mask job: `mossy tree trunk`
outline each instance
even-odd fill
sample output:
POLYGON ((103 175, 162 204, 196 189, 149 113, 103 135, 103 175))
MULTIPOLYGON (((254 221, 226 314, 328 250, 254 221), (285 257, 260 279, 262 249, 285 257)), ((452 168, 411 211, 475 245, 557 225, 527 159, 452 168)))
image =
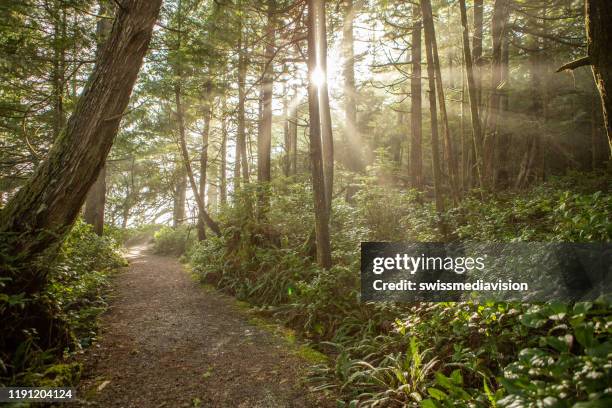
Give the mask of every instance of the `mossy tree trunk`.
POLYGON ((586 25, 588 45, 588 56, 590 60, 596 84, 600 94, 602 103, 604 122, 608 138, 608 143, 610 150, 610 154, 612 157, 612 126, 610 118, 612 114, 612 53, 609 46, 612 42, 612 8, 607 0, 586 0, 586 25))
POLYGON ((610 7, 608 0, 585 0, 585 6, 587 45, 587 56, 578 59, 568 63, 559 68, 557 72, 568 70, 573 70, 580 67, 590 65, 592 69, 596 86, 597 86, 601 99, 604 123, 607 133, 610 157, 612 154, 612 125, 610 119, 612 112, 612 89, 612 54, 610 51, 610 44, 612 41, 612 7, 610 7))

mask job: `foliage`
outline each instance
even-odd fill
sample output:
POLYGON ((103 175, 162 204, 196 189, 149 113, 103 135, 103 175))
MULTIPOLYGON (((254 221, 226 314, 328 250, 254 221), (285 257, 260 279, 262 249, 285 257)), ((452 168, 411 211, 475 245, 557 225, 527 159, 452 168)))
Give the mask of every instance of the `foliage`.
POLYGON ((193 227, 182 225, 175 228, 166 226, 160 229, 154 233, 154 251, 159 254, 180 256, 187 252, 194 244, 197 239, 197 234, 193 227))
POLYGON ((521 195, 514 193, 499 193, 491 196, 484 200, 474 195, 461 202, 459 206, 449 212, 447 219, 458 239, 466 239, 488 241, 545 241, 570 242, 609 241, 612 237, 612 197, 606 189, 607 174, 573 174, 568 177, 554 179, 550 182, 536 187, 521 195), (576 191, 576 185, 589 186, 596 190, 576 191), (570 185, 571 181, 581 178, 580 184, 570 185))
MULTIPOLYGON (((226 224, 224 237, 210 239, 195 246, 190 253, 190 261, 201 279, 259 307, 260 312, 276 316, 329 357, 329 362, 312 367, 311 378, 315 390, 334 389, 347 406, 415 406, 434 407, 539 406, 550 403, 564 408, 580 401, 603 402, 610 398, 611 306, 608 299, 593 303, 537 305, 498 303, 423 303, 416 305, 359 303, 358 252, 354 242, 370 240, 440 240, 434 208, 419 193, 409 190, 400 194, 394 188, 381 186, 377 179, 365 177, 361 181, 353 205, 335 199, 333 224, 335 266, 327 271, 315 266, 305 247, 311 223, 301 219, 312 212, 303 196, 310 193, 306 185, 281 183, 268 186, 275 195, 266 219, 259 220, 249 215, 248 202, 255 194, 242 191, 234 205, 220 215, 226 224), (294 219, 281 214, 296 214, 294 219)), ((443 215, 452 237, 489 241, 521 240, 570 241, 610 240, 610 195, 600 190, 605 184, 605 175, 572 174, 524 192, 498 194, 483 200, 471 196, 443 215), (577 177, 584 179, 583 189, 573 188, 571 179, 577 177)))
MULTIPOLYGON (((58 257, 50 264, 48 272, 50 279, 48 285, 38 299, 26 299, 13 296, 8 297, 0 292, 0 308, 16 302, 48 302, 60 319, 66 323, 71 337, 70 348, 63 351, 66 356, 72 351, 88 346, 96 339, 97 318, 107 307, 105 294, 109 287, 109 279, 112 271, 126 263, 119 251, 119 245, 112 237, 95 235, 90 226, 78 220, 62 245, 58 257)), ((57 352, 40 348, 36 341, 36 332, 31 332, 29 341, 22 343, 15 354, 7 361, 0 360, 0 384, 18 384, 22 386, 65 386, 75 384, 81 371, 78 363, 56 361, 57 352), (9 378, 6 373, 12 373, 9 378)))

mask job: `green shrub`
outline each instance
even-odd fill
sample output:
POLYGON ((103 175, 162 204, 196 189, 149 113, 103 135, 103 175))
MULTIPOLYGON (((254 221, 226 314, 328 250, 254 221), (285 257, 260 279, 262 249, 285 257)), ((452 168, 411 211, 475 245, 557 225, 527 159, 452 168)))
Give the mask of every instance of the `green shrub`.
MULTIPOLYGON (((49 283, 38 299, 28 301, 46 301, 50 306, 67 325, 72 341, 65 353, 87 346, 96 338, 97 318, 107 307, 105 293, 109 286, 112 270, 127 264, 120 252, 118 243, 110 236, 97 236, 90 226, 78 219, 61 246, 58 257, 48 266, 49 283)), ((18 384, 22 386, 64 386, 76 384, 81 367, 77 364, 56 361, 57 353, 47 350, 43 350, 38 347, 35 333, 31 333, 30 339, 20 345, 16 353, 12 355, 10 361, 0 362, 0 368, 4 364, 9 369, 3 372, 12 372, 12 377, 4 377, 0 369, 0 384, 18 384)), ((4 307, 3 302, 15 302, 16 300, 2 295, 0 286, 0 307, 4 307)))
POLYGON ((267 186, 272 196, 267 218, 256 219, 251 203, 256 199, 257 186, 245 188, 221 215, 226 236, 201 242, 190 251, 190 261, 201 278, 283 320, 316 348, 330 355, 329 362, 311 368, 311 380, 316 390, 334 389, 341 398, 340 406, 421 406, 428 407, 549 406, 569 407, 589 400, 595 406, 605 406, 611 396, 612 345, 611 341, 612 311, 609 301, 572 305, 535 305, 500 303, 423 303, 416 305, 359 302, 359 242, 371 240, 403 240, 436 241, 446 238, 483 241, 609 241, 612 237, 610 218, 612 202, 603 175, 571 175, 525 191, 468 196, 442 216, 450 235, 442 238, 437 229, 439 219, 432 204, 419 193, 380 186, 377 178, 362 178, 352 205, 335 198, 331 223, 334 267, 326 272, 315 265, 307 247, 312 226, 311 191, 306 183, 273 183, 267 186))
POLYGON ((182 225, 175 228, 166 226, 163 227, 154 233, 154 249, 155 253, 165 255, 171 255, 180 256, 188 252, 197 240, 197 232, 192 226, 182 225))

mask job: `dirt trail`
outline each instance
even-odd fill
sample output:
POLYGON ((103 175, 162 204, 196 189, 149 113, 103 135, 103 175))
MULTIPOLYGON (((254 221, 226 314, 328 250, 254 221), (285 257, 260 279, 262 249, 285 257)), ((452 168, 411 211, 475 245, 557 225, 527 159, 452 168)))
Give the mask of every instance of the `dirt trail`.
POLYGON ((80 406, 109 407, 233 407, 296 407, 327 406, 328 402, 316 399, 298 379, 306 363, 291 352, 285 341, 264 330, 249 323, 248 318, 236 305, 233 299, 218 293, 204 290, 191 278, 176 259, 152 255, 142 247, 133 247, 129 253, 130 266, 122 271, 115 280, 115 291, 110 310, 102 319, 101 340, 85 353, 83 378, 79 388, 80 406))

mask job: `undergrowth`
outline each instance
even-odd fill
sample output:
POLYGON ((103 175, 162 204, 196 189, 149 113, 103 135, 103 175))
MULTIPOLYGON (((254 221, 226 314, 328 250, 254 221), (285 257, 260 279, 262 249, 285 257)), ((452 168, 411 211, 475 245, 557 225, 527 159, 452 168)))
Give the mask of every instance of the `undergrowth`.
POLYGON ((373 179, 363 179, 351 205, 337 198, 333 206, 332 233, 334 267, 327 271, 319 269, 312 257, 312 203, 309 185, 295 180, 278 180, 269 186, 271 202, 265 217, 255 215, 251 206, 256 198, 255 187, 243 188, 236 200, 219 215, 227 231, 222 238, 213 237, 188 249, 188 259, 201 279, 257 307, 263 313, 276 317, 331 358, 328 363, 313 366, 310 380, 315 391, 332 390, 340 397, 339 406, 508 407, 588 407, 609 406, 612 402, 612 323, 610 299, 575 304, 463 303, 422 303, 418 304, 368 303, 359 302, 359 241, 438 241, 453 239, 484 241, 563 241, 568 242, 610 241, 612 204, 607 175, 572 174, 525 191, 470 196, 442 216, 450 234, 444 237, 437 232, 438 218, 431 203, 419 191, 403 191, 381 186, 373 179))
MULTIPOLYGON (((58 361, 58 350, 45 350, 38 347, 36 332, 30 332, 28 341, 22 343, 14 354, 0 358, 0 386, 16 385, 23 386, 44 386, 53 387, 75 385, 80 375, 80 364, 71 361, 70 355, 95 341, 97 325, 97 318, 107 307, 105 295, 109 285, 109 278, 114 270, 126 262, 119 251, 119 246, 113 236, 97 236, 90 226, 79 220, 74 226, 61 247, 58 257, 50 263, 48 272, 49 280, 48 285, 41 295, 51 306, 61 320, 65 322, 71 339, 67 348, 61 351, 64 357, 58 361)), ((0 308, 18 310, 20 305, 36 299, 26 299, 20 296, 3 294, 0 280, 0 308)), ((17 314, 13 319, 20 319, 17 314)))

